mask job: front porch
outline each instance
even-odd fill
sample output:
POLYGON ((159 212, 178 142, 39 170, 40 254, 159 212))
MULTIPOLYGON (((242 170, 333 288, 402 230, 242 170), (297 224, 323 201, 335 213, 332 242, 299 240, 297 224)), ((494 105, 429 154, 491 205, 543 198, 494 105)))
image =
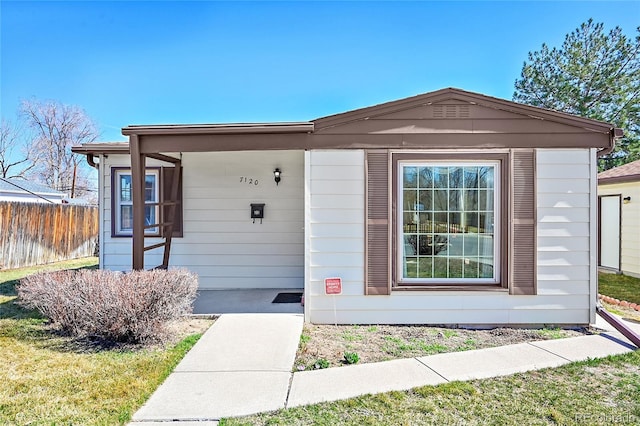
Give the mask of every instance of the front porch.
POLYGON ((232 313, 290 313, 303 314, 303 306, 299 303, 273 303, 273 301, 279 293, 302 293, 304 289, 269 288, 271 289, 218 290, 200 290, 194 305, 194 309, 193 313, 197 315, 212 315, 232 313))

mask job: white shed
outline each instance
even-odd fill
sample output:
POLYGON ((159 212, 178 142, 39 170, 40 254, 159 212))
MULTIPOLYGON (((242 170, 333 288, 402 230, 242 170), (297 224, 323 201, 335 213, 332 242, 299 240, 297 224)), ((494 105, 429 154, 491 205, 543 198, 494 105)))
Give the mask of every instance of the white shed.
POLYGON ((640 159, 633 162, 598 173, 598 196, 600 213, 599 230, 599 267, 640 278, 640 159))

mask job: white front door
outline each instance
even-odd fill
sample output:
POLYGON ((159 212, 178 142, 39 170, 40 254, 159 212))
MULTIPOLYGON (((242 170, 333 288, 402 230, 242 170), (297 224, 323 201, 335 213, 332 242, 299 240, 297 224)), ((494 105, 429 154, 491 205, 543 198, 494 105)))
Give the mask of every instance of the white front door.
POLYGON ((599 197, 600 203, 600 235, 599 266, 620 270, 620 219, 621 195, 608 195, 599 197))

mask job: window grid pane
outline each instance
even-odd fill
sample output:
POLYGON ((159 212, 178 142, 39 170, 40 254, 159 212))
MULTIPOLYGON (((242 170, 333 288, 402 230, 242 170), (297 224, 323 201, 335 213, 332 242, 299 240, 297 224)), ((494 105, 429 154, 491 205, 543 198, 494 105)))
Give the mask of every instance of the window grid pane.
POLYGON ((470 165, 450 166, 409 165, 401 167, 403 187, 400 192, 403 196, 402 227, 404 245, 402 278, 443 279, 457 280, 466 279, 495 279, 494 260, 494 187, 495 165, 470 165))
MULTIPOLYGON (((130 172, 118 172, 118 191, 119 197, 116 198, 119 212, 118 231, 122 232, 126 235, 130 235, 133 228, 132 183, 132 177, 130 172)), ((158 186, 158 173, 149 173, 145 175, 145 184, 144 193, 145 203, 157 203, 159 195, 158 186)), ((158 214, 159 210, 158 206, 147 205, 145 208, 145 225, 149 225, 158 223, 158 214)), ((145 229, 145 234, 155 234, 159 231, 158 226, 154 228, 145 229)))

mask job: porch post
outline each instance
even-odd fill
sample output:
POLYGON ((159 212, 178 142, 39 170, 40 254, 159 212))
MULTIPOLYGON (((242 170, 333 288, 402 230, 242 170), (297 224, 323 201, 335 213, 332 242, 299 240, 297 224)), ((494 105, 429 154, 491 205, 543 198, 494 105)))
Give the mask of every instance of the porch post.
POLYGON ((132 134, 130 138, 131 169, 132 177, 132 193, 133 215, 132 254, 132 270, 140 270, 144 269, 144 248, 145 204, 144 194, 145 186, 145 156, 140 153, 140 143, 138 135, 132 134))

